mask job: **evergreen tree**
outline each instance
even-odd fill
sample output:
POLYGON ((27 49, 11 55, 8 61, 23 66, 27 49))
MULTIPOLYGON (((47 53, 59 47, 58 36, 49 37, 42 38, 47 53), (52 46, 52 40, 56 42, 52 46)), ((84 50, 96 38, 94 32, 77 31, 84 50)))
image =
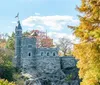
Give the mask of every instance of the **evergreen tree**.
POLYGON ((81 0, 81 4, 82 3, 80 7, 77 7, 78 11, 82 13, 82 14, 83 15, 79 16, 80 22, 79 26, 75 27, 71 27, 71 26, 69 27, 73 28, 74 32, 75 35, 80 39, 80 43, 79 44, 75 44, 74 46, 73 55, 79 60, 77 64, 77 66, 80 70, 79 71, 79 76, 82 80, 81 85, 100 85, 100 0, 81 0))

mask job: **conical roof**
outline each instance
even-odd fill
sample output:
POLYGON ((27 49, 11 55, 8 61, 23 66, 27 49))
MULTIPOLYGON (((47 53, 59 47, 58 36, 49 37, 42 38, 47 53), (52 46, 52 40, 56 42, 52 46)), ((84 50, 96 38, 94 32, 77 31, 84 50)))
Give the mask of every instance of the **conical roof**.
POLYGON ((18 23, 17 29, 21 29, 22 31, 22 28, 19 20, 18 23))

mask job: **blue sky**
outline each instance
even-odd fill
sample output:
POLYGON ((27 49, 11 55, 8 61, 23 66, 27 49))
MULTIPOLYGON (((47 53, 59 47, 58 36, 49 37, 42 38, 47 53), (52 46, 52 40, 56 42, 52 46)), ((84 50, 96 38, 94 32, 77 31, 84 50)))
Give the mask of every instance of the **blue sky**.
POLYGON ((19 11, 19 15, 22 26, 24 31, 29 30, 35 29, 39 29, 45 31, 47 30, 48 31, 48 35, 52 37, 55 35, 56 37, 54 38, 59 38, 65 36, 65 37, 67 36, 71 37, 72 35, 72 31, 69 29, 67 29, 67 25, 77 25, 79 22, 77 16, 79 14, 75 9, 76 5, 80 5, 80 0, 1 0, 0 5, 0 33, 9 33, 9 34, 14 31, 16 25, 16 21, 17 21, 15 18, 16 15, 19 11))

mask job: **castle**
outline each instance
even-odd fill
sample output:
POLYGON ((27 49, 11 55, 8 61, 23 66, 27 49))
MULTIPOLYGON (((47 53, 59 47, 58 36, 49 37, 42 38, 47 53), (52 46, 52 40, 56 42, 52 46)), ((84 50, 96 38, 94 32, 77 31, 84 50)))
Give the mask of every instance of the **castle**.
MULTIPOLYGON (((76 66, 76 60, 72 57, 68 56, 70 57, 59 57, 58 54, 59 49, 57 48, 47 48, 43 47, 39 48, 36 47, 36 38, 32 37, 33 38, 27 37, 23 37, 22 34, 22 28, 19 20, 18 23, 18 24, 15 29, 15 55, 16 63, 16 67, 21 69, 24 74, 27 73, 31 75, 34 82, 32 82, 33 84, 26 83, 26 85, 69 85, 64 83, 66 82, 64 82, 67 76, 72 75, 70 74, 74 75, 74 77, 73 81, 78 79, 77 72, 78 72, 76 66)), ((74 81, 77 83, 75 84, 75 83, 73 84, 69 84, 71 85, 78 85, 78 81, 74 81)), ((27 82, 31 82, 31 80, 30 80, 27 82)), ((73 83, 72 81, 71 83, 73 83)))

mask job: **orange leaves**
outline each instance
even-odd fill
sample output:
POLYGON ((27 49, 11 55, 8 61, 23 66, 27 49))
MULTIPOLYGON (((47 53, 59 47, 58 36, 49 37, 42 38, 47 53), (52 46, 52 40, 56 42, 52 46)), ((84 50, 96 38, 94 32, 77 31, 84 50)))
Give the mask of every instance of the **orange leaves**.
POLYGON ((46 39, 42 39, 41 42, 41 46, 44 47, 53 47, 53 39, 47 38, 46 39))
POLYGON ((29 33, 31 34, 30 37, 35 37, 37 40, 36 44, 37 42, 37 47, 53 47, 53 39, 52 39, 49 37, 48 37, 46 32, 44 32, 37 30, 33 30, 29 33), (33 35, 36 34, 36 36, 33 35))
POLYGON ((75 8, 81 12, 87 11, 89 9, 87 7, 83 6, 82 7, 78 8, 80 7, 75 8))

